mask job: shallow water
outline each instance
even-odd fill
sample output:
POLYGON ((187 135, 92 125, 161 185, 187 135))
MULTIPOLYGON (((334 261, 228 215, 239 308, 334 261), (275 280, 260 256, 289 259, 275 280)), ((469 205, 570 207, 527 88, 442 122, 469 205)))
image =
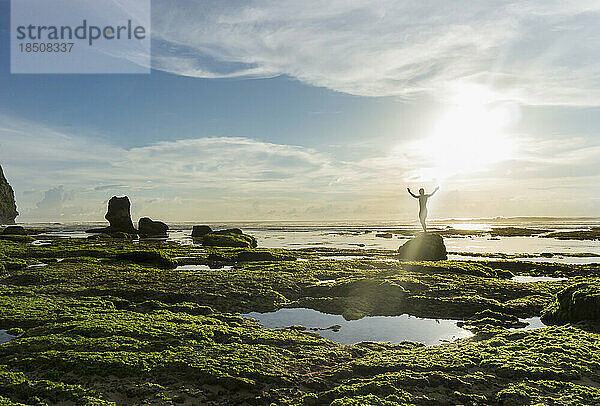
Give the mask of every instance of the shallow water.
POLYGON ((36 246, 41 246, 48 245, 52 244, 52 240, 36 240, 30 243, 33 245, 36 246))
POLYGON ((553 257, 546 257, 524 258, 516 258, 516 260, 543 263, 551 263, 574 264, 591 264, 600 263, 600 256, 592 257, 587 257, 555 256, 553 257))
POLYGON ((319 280, 317 283, 317 285, 328 284, 334 283, 337 281, 334 279, 328 279, 324 280, 319 280))
POLYGON ((230 266, 216 267, 211 268, 210 266, 206 265, 183 265, 175 268, 175 270, 230 270, 234 267, 230 266))
POLYGON ((541 282, 549 282, 564 281, 569 279, 565 277, 557 277, 535 276, 528 276, 522 275, 520 276, 518 275, 513 277, 509 280, 516 282, 522 283, 541 282))
POLYGON ((546 325, 542 323, 540 317, 532 317, 530 318, 520 319, 520 321, 526 322, 530 323, 525 327, 517 328, 512 328, 508 330, 531 330, 546 327, 546 325))
POLYGON ((448 254, 448 260, 475 261, 496 261, 500 260, 545 263, 575 264, 591 264, 600 263, 600 256, 590 256, 582 257, 562 256, 558 255, 551 257, 519 257, 507 259, 505 258, 490 256, 474 256, 454 254, 448 254))
MULTIPOLYGON (((268 222, 213 224, 214 229, 238 227, 257 238, 260 247, 269 248, 311 248, 320 247, 344 249, 384 249, 395 250, 411 237, 394 234, 392 238, 382 238, 375 235, 396 230, 413 231, 419 230, 416 222, 358 222, 268 222)), ((502 237, 491 239, 488 234, 483 236, 445 237, 444 240, 448 251, 457 252, 515 254, 564 253, 579 253, 583 252, 597 254, 599 257, 585 257, 523 258, 519 260, 539 262, 555 262, 572 264, 593 263, 600 262, 600 241, 586 240, 559 240, 550 238, 530 237, 502 237)), ((489 231, 494 227, 509 226, 553 230, 573 230, 600 225, 600 219, 536 218, 530 219, 511 219, 431 220, 430 225, 439 229, 450 227, 459 230, 472 230, 489 231)), ((84 230, 108 224, 102 223, 56 225, 30 224, 24 226, 37 227, 47 227, 50 231, 46 236, 61 237, 88 237, 84 230)), ((200 250, 200 242, 191 238, 192 224, 188 223, 170 224, 168 240, 186 244, 197 244, 200 250)), ((483 260, 487 258, 467 257, 454 259, 483 260)))
POLYGON ((339 261, 348 260, 346 261, 355 260, 372 260, 375 258, 370 256, 347 255, 331 255, 329 256, 322 256, 318 257, 318 259, 323 260, 335 260, 339 261))
POLYGON ((45 263, 40 263, 42 264, 36 264, 28 265, 28 268, 31 268, 44 267, 49 265, 45 263))
POLYGON ((15 336, 8 334, 6 330, 0 330, 0 344, 6 343, 11 341, 15 338, 16 338, 15 336))
POLYGON ((316 332, 323 337, 344 345, 353 344, 363 341, 373 341, 399 343, 406 341, 420 342, 429 345, 434 345, 452 341, 460 338, 471 337, 472 333, 455 325, 458 320, 432 319, 423 319, 407 315, 393 316, 370 316, 357 320, 346 321, 341 315, 328 314, 305 308, 297 308, 295 309, 281 309, 275 312, 265 313, 252 312, 241 316, 257 319, 266 328, 281 328, 296 325, 300 325, 310 328, 326 328, 336 325, 342 326, 339 331, 325 330, 320 330, 316 332))

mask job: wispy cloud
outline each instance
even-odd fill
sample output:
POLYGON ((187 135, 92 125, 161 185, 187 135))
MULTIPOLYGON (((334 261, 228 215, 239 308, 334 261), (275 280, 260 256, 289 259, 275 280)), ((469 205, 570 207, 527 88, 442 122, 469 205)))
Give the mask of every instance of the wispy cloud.
MULTIPOLYGON (((1 162, 16 191, 22 219, 101 220, 106 201, 112 194, 128 194, 134 202, 134 215, 148 215, 181 220, 208 219, 347 218, 387 218, 408 217, 414 208, 412 199, 403 199, 406 186, 423 182, 422 172, 428 166, 426 153, 413 150, 410 141, 404 141, 394 148, 374 149, 367 145, 360 158, 352 161, 341 160, 334 150, 328 153, 300 146, 269 143, 243 137, 212 137, 159 142, 127 149, 6 117, 0 117, 1 162)), ((522 207, 541 207, 549 195, 579 193, 582 201, 597 192, 598 177, 593 169, 600 156, 600 150, 587 139, 547 139, 522 135, 518 153, 493 165, 442 179, 427 179, 427 185, 434 186, 432 181, 443 182, 443 193, 448 193, 448 205, 435 207, 438 216, 517 214, 522 207), (510 205, 516 188, 522 188, 527 205, 510 205), (459 191, 470 203, 457 203, 451 191, 459 191), (529 195, 526 191, 541 187, 548 189, 529 195), (470 207, 470 213, 460 211, 470 207)), ((567 209, 575 210, 581 202, 575 201, 567 209)))
POLYGON ((600 105, 600 67, 597 56, 600 51, 600 4, 597 0, 579 1, 450 1, 344 0, 308 0, 300 2, 291 0, 227 1, 160 0, 153 3, 153 68, 178 74, 207 78, 288 75, 309 84, 358 95, 410 97, 419 92, 430 92, 443 97, 449 85, 457 82, 482 83, 494 88, 498 98, 534 104, 567 105, 600 105))

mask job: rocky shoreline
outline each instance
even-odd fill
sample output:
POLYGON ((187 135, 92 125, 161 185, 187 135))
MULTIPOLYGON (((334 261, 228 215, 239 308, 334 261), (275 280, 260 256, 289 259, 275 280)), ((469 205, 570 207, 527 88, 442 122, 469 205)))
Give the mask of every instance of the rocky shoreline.
POLYGON ((600 285, 600 265, 539 264, 516 261, 409 261, 393 250, 271 249, 219 246, 231 236, 238 239, 242 230, 228 230, 218 233, 202 228, 209 235, 219 236, 214 245, 183 245, 162 239, 92 238, 57 238, 44 245, 37 245, 35 231, 25 231, 24 240, 0 240, 0 327, 15 338, 0 346, 0 399, 7 404, 362 404, 526 404, 530 403, 591 404, 600 402, 600 343, 597 290, 600 285), (408 314, 419 317, 459 320, 476 335, 451 343, 426 347, 419 343, 384 344, 367 342, 345 346, 319 337, 318 332, 307 329, 268 330, 238 314, 274 311, 283 308, 307 308, 344 316, 348 320, 371 316, 408 314), (514 275, 565 276, 566 280, 525 283, 511 281, 514 275), (532 330, 517 330, 521 319, 541 316, 549 326, 532 330), (341 255, 357 258, 342 261, 333 259, 341 255))

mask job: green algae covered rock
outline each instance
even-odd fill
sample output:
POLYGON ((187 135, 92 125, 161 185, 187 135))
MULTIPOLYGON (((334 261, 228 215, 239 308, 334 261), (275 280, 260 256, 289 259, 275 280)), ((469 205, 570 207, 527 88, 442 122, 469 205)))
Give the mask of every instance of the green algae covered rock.
POLYGON ((248 248, 257 248, 257 242, 255 238, 249 235, 235 233, 223 234, 215 232, 204 235, 202 242, 203 246, 225 247, 248 248))
POLYGON ((408 241, 398 249, 400 258, 405 260, 422 261, 426 261, 447 260, 447 251, 443 239, 439 234, 429 233, 423 233, 408 241))
POLYGON ((520 321, 518 317, 505 313, 492 311, 492 310, 487 309, 473 315, 467 319, 463 324, 467 325, 480 327, 485 326, 489 326, 511 328, 524 328, 528 323, 520 321))
POLYGON ((600 321, 600 285, 586 282, 570 286, 557 293, 557 300, 546 308, 542 313, 541 320, 547 324, 558 324, 575 323, 581 321, 600 321))
POLYGON ((239 262, 260 262, 283 261, 295 261, 296 257, 289 255, 280 254, 269 251, 253 251, 245 251, 239 252, 235 258, 239 262))
POLYGON ((25 243, 32 242, 35 240, 34 238, 26 235, 22 235, 4 234, 0 234, 0 240, 25 243))
POLYGON ((370 315, 388 315, 403 314, 405 300, 409 292, 399 284, 391 280, 382 280, 374 278, 347 278, 331 285, 313 285, 305 290, 306 297, 300 299, 297 304, 302 307, 307 307, 327 313, 340 314, 347 320, 355 320, 370 315))
POLYGON ((116 259, 130 261, 137 263, 154 266, 163 269, 172 269, 177 267, 177 263, 164 253, 159 250, 137 250, 133 251, 129 251, 116 254, 116 259))

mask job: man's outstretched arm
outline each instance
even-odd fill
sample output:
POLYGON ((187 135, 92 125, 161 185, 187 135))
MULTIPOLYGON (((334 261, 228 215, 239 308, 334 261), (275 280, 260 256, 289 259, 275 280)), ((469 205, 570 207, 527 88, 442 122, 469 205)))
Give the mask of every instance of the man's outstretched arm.
POLYGON ((439 189, 439 186, 437 186, 432 193, 427 196, 430 197, 434 195, 439 189))
POLYGON ((407 188, 408 193, 409 193, 412 197, 417 198, 419 197, 417 196, 410 191, 410 188, 407 188))

